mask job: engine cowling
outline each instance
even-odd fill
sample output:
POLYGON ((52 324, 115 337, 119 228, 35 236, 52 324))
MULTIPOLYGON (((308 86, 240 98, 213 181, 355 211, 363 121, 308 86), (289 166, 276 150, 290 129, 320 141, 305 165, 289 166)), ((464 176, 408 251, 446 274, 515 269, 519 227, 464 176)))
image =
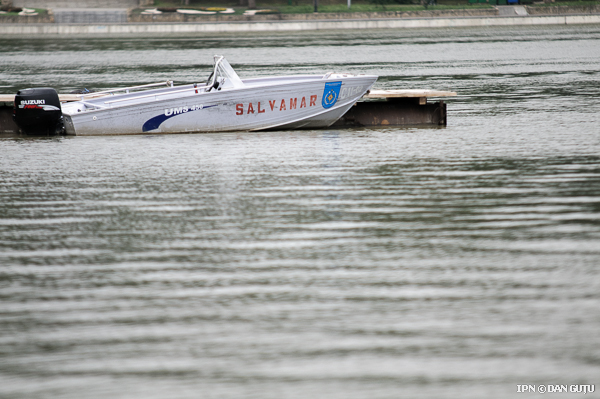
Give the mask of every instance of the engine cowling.
POLYGON ((61 105, 58 94, 54 88, 29 88, 27 89, 19 90, 15 96, 13 112, 13 118, 18 127, 26 134, 33 135, 51 135, 64 134, 64 129, 61 105))

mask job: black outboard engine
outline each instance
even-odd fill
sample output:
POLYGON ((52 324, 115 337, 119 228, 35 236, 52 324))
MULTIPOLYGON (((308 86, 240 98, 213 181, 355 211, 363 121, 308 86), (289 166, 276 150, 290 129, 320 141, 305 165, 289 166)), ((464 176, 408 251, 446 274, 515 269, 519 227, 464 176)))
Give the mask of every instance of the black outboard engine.
POLYGON ((13 112, 13 119, 18 126, 25 134, 36 135, 59 135, 65 132, 60 102, 56 90, 49 88, 31 88, 18 91, 15 97, 13 112))

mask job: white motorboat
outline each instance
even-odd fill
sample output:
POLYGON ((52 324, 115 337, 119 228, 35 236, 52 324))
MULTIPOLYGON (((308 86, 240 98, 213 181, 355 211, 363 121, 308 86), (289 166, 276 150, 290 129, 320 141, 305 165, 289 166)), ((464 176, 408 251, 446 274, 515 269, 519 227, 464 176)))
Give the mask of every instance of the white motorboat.
POLYGON ((239 131, 254 131, 272 129, 322 128, 332 124, 347 112, 350 107, 368 91, 377 80, 377 76, 330 73, 323 75, 306 75, 241 79, 223 56, 215 56, 214 69, 207 82, 175 86, 170 81, 166 82, 104 91, 79 95, 79 100, 61 104, 55 91, 47 88, 19 90, 15 99, 15 120, 23 131, 44 130, 48 132, 64 131, 67 135, 102 135, 239 131), (49 112, 59 116, 56 122, 48 122, 43 118, 38 118, 40 123, 33 123, 33 112, 40 114, 49 112))

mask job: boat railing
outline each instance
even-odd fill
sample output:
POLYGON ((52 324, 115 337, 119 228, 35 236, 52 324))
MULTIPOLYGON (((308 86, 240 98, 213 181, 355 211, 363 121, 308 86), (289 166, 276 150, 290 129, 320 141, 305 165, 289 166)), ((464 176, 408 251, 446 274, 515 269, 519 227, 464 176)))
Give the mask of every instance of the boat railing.
POLYGON ((123 92, 128 93, 132 90, 136 90, 145 88, 161 86, 165 85, 168 87, 173 87, 173 81, 167 81, 163 82, 141 85, 122 88, 117 88, 109 89, 98 92, 93 92, 80 95, 82 101, 84 97, 97 96, 100 94, 108 94, 118 92, 123 92))
MULTIPOLYGON (((170 90, 166 92, 158 93, 144 94, 137 96, 118 99, 104 102, 104 104, 112 104, 122 102, 139 100, 139 99, 163 96, 186 92, 195 91, 197 95, 201 89, 202 92, 207 91, 215 86, 216 80, 219 74, 218 69, 224 58, 223 56, 215 56, 215 63, 213 72, 204 86, 200 86, 196 84, 189 88, 177 90, 170 90)), ((163 85, 166 83, 168 86, 173 87, 173 81, 168 81, 157 83, 144 85, 118 89, 111 89, 99 92, 90 93, 86 95, 95 95, 109 93, 113 93, 117 91, 124 91, 129 94, 129 90, 138 89, 163 85)), ((84 94, 80 99, 83 101, 84 94)))
POLYGON ((207 89, 212 87, 212 85, 207 85, 201 86, 194 84, 195 86, 184 89, 176 90, 160 93, 155 93, 125 98, 108 101, 103 102, 106 104, 109 104, 127 101, 131 101, 146 98, 164 96, 169 95, 186 92, 195 91, 197 95, 200 91, 204 92, 206 88, 207 89))

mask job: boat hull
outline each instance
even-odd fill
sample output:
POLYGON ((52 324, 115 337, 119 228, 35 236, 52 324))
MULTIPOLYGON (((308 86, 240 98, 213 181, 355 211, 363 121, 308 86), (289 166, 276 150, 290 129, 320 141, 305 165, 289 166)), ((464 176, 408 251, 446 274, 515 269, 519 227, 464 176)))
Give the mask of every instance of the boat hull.
POLYGON ((332 75, 331 78, 306 78, 282 77, 270 81, 266 78, 245 80, 245 87, 208 92, 192 90, 183 94, 169 95, 168 89, 155 90, 158 95, 152 96, 152 91, 144 92, 144 101, 132 95, 110 96, 88 101, 102 108, 63 113, 66 132, 71 135, 157 134, 262 130, 271 129, 292 129, 325 127, 334 123, 359 99, 372 87, 378 77, 369 75, 332 75))

